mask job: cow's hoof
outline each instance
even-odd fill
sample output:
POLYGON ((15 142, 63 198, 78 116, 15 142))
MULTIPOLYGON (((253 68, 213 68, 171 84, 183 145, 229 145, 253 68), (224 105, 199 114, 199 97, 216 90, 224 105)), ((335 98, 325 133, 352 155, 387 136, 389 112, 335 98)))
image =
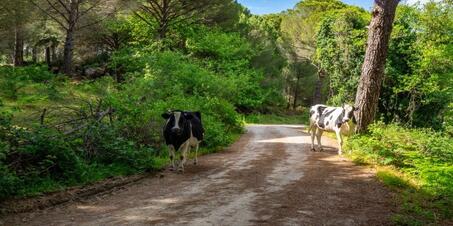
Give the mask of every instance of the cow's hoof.
POLYGON ((180 173, 184 173, 184 169, 182 168, 178 168, 178 172, 180 173))
POLYGON ((176 169, 174 167, 170 166, 169 169, 170 171, 174 171, 176 169))
POLYGON ((198 165, 198 162, 196 161, 193 162, 194 165, 198 165))
POLYGON ((315 148, 311 148, 311 151, 316 152, 316 149, 315 148))
POLYGON ((321 152, 325 150, 322 148, 319 149, 320 153, 321 152))

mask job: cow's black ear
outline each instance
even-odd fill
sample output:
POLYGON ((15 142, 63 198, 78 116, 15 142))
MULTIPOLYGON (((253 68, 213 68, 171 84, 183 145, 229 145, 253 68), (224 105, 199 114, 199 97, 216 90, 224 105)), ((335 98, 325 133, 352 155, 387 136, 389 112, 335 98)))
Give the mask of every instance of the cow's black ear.
POLYGON ((195 116, 200 120, 201 120, 201 112, 197 111, 198 112, 194 112, 195 116))
POLYGON ((167 112, 165 114, 164 112, 161 116, 165 119, 166 119, 170 118, 171 114, 167 112))
POLYGON ((185 112, 184 115, 185 118, 189 120, 193 119, 193 115, 191 113, 185 112))

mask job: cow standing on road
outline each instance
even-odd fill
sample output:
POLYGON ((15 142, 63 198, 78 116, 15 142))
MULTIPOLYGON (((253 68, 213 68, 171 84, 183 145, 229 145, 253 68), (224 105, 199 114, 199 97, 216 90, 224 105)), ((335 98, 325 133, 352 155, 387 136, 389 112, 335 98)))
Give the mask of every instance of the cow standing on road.
POLYGON ((178 170, 184 173, 184 164, 186 160, 191 147, 195 148, 195 155, 194 164, 198 164, 197 155, 199 145, 203 139, 204 133, 204 129, 202 125, 200 112, 191 112, 176 110, 164 113, 162 117, 167 120, 165 125, 163 129, 163 133, 166 143, 169 148, 171 162, 171 166, 174 171, 175 167, 175 152, 181 150, 181 159, 178 170))
POLYGON ((314 139, 316 135, 318 144, 318 148, 322 151, 321 138, 323 131, 332 131, 336 133, 337 138, 339 146, 338 154, 342 155, 342 143, 343 145, 342 133, 349 133, 351 130, 351 126, 347 123, 352 120, 355 125, 356 121, 353 113, 358 109, 354 107, 349 105, 345 105, 342 107, 331 107, 324 105, 315 105, 310 108, 310 120, 309 131, 311 134, 311 149, 315 152, 314 143, 314 139))

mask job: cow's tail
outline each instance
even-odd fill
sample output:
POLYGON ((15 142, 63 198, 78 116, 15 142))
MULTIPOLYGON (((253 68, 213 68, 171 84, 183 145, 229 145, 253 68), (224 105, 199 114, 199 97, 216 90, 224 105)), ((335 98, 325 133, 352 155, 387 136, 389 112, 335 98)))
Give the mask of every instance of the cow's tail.
POLYGON ((307 133, 310 133, 313 129, 314 122, 312 120, 312 115, 316 113, 313 108, 311 108, 309 114, 309 124, 308 128, 307 133))
POLYGON ((307 132, 308 133, 310 134, 312 132, 313 128, 313 122, 310 120, 307 132))

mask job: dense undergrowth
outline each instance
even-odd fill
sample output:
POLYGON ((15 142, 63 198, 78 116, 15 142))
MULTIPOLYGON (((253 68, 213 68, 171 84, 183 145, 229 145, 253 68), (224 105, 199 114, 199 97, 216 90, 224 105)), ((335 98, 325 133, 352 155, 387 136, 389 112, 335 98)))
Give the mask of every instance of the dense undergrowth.
POLYGON ((371 126, 369 134, 350 137, 347 141, 347 149, 352 151, 350 155, 356 163, 378 165, 377 177, 384 183, 400 192, 401 211, 394 218, 395 222, 401 225, 416 225, 439 224, 446 219, 450 219, 453 215, 453 140, 451 136, 427 129, 409 129, 394 124, 388 125, 378 123, 371 126))

